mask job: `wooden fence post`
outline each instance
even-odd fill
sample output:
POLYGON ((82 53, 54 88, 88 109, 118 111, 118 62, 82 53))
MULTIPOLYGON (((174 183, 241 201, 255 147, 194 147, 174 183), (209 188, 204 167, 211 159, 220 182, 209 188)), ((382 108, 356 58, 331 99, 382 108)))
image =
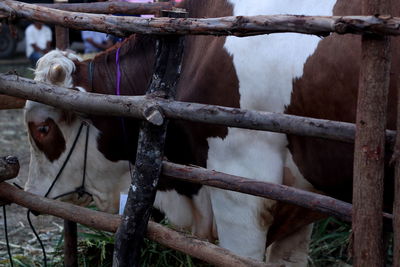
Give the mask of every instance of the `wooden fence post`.
MULTIPOLYGON (((384 133, 386 126, 386 115, 390 68, 390 38, 373 35, 362 35, 362 55, 359 84, 356 126, 356 136, 354 160, 353 205, 353 223, 352 227, 354 236, 354 266, 358 267, 371 266, 384 266, 382 230, 383 186, 384 170, 385 142, 384 133)), ((363 14, 386 14, 390 12, 388 0, 363 0, 363 14)))
MULTIPOLYGON (((64 250, 63 248, 64 256, 64 267, 74 267, 78 266, 77 239, 77 224, 74 222, 68 220, 64 220, 64 250)), ((56 48, 61 50, 65 50, 69 48, 69 29, 61 26, 55 26, 55 34, 56 48)), ((63 3, 68 2, 68 0, 54 0, 54 3, 63 3)))
MULTIPOLYGON (((161 116, 161 126, 152 125, 148 122, 143 121, 139 134, 138 147, 131 185, 129 189, 128 198, 120 225, 116 234, 114 253, 113 266, 127 266, 125 267, 139 266, 141 248, 146 231, 156 193, 156 189, 161 171, 167 125, 161 116)), ((175 86, 179 77, 182 62, 183 46, 184 37, 174 36, 159 37, 157 41, 156 64, 154 74, 149 88, 146 94, 163 94, 168 98, 173 98, 175 94, 175 86)), ((180 12, 168 12, 170 17, 177 17, 186 16, 186 13, 180 12)), ((162 115, 156 109, 154 114, 162 115)))
POLYGON ((393 208, 393 230, 394 234, 393 239, 394 244, 393 249, 393 267, 400 267, 400 92, 398 89, 397 94, 397 126, 396 143, 392 160, 395 162, 394 190, 395 195, 394 199, 393 208))

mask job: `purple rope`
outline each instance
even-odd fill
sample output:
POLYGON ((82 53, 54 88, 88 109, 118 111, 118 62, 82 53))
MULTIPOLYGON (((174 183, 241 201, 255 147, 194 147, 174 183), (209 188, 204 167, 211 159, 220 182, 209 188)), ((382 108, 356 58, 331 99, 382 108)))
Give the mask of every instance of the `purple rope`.
MULTIPOLYGON (((120 87, 121 77, 120 66, 119 55, 121 46, 117 49, 116 56, 116 69, 117 73, 116 88, 116 95, 120 95, 120 87)), ((127 134, 125 125, 125 121, 123 117, 120 118, 122 127, 124 140, 125 144, 127 144, 127 134)), ((128 161, 129 169, 131 177, 133 177, 133 171, 132 166, 130 161, 128 161)))
POLYGON ((116 68, 117 72, 116 89, 116 95, 120 95, 120 88, 121 76, 120 67, 119 56, 120 48, 121 48, 120 46, 117 50, 116 55, 116 68))

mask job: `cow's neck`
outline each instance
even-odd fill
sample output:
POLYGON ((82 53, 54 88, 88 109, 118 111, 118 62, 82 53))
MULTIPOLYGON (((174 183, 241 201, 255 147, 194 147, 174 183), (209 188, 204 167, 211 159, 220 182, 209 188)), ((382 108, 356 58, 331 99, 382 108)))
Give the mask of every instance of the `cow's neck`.
POLYGON ((203 1, 195 0, 186 0, 183 5, 185 9, 189 11, 189 17, 213 17, 230 16, 233 14, 232 7, 229 2, 230 1, 224 0, 201 0, 203 1))
POLYGON ((76 62, 76 70, 73 76, 74 86, 79 86, 84 88, 89 92, 104 94, 116 94, 117 66, 116 62, 117 52, 119 48, 119 67, 121 71, 121 95, 144 95, 147 88, 153 71, 154 61, 155 41, 153 37, 140 35, 132 35, 125 40, 120 44, 98 55, 94 59, 81 62, 76 62))

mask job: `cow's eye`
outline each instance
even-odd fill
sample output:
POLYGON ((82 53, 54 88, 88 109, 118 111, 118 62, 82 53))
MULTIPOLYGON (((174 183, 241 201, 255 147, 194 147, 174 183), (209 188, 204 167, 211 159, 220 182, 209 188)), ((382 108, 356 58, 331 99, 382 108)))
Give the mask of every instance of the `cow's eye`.
POLYGON ((38 127, 37 126, 37 131, 42 134, 47 134, 49 131, 49 126, 43 125, 38 127))

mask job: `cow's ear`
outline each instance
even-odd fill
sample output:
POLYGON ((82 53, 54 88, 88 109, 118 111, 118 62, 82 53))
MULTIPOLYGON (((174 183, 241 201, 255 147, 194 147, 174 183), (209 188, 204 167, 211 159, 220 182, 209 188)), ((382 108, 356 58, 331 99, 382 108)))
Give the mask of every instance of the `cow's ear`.
POLYGON ((65 79, 66 77, 66 73, 64 68, 59 64, 56 64, 52 66, 49 71, 49 79, 51 83, 56 84, 62 83, 65 79))

